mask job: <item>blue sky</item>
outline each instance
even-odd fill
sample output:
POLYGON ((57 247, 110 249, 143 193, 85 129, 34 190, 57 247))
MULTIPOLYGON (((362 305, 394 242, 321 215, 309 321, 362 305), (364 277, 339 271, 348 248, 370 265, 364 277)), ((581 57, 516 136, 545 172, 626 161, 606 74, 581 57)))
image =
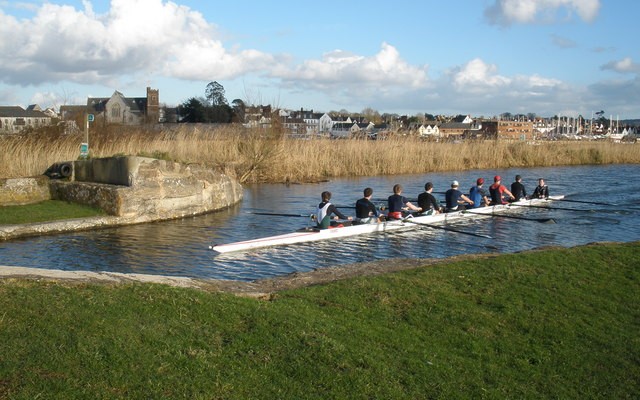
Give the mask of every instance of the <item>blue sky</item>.
POLYGON ((201 97, 208 83, 215 80, 224 86, 229 102, 238 98, 250 104, 271 104, 276 107, 322 111, 343 110, 359 112, 366 108, 397 114, 468 114, 488 117, 507 112, 590 117, 592 112, 602 110, 616 118, 640 118, 640 46, 635 43, 639 31, 640 1, 568 0, 344 1, 195 1, 127 0, 97 1, 0 1, 0 105, 26 105, 36 103, 44 107, 86 103, 86 97, 109 97, 115 89, 130 97, 144 96, 147 85, 160 90, 160 101, 172 107, 192 97, 201 97))

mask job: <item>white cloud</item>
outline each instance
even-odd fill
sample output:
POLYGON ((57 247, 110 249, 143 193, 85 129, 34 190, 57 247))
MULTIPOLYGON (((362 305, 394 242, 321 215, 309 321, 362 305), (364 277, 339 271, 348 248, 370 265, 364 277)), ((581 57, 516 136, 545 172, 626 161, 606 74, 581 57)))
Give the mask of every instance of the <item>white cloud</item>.
POLYGON ((200 13, 174 3, 157 0, 112 0, 109 12, 103 15, 95 15, 90 3, 84 0, 85 10, 78 10, 73 7, 44 3, 32 18, 19 20, 0 11, 0 80, 10 84, 26 85, 67 80, 80 83, 103 83, 115 80, 124 75, 147 75, 151 73, 163 73, 187 79, 233 78, 247 72, 258 70, 274 63, 274 57, 254 50, 240 51, 228 51, 216 37, 215 26, 207 22, 200 13))
POLYGON ((600 67, 603 70, 612 70, 621 73, 640 73, 640 64, 634 62, 629 56, 623 59, 618 61, 612 61, 600 67))
POLYGON ((572 18, 574 11, 583 20, 589 22, 593 21, 598 14, 600 7, 600 0, 496 0, 495 4, 489 7, 485 11, 485 16, 490 23, 498 25, 507 26, 514 24, 546 23, 553 22, 557 19, 557 13, 561 10, 565 10, 568 18, 572 18))
POLYGON ((373 98, 377 96, 389 95, 398 91, 424 87, 428 84, 427 71, 427 66, 420 67, 412 66, 402 59, 397 49, 388 43, 382 43, 380 51, 372 56, 365 56, 353 54, 342 50, 337 50, 324 54, 320 60, 308 60, 300 65, 293 68, 278 68, 273 71, 272 76, 281 79, 285 85, 293 87, 312 89, 324 92, 335 99, 340 97, 342 102, 346 102, 350 99, 359 98, 373 98))
POLYGON ((380 52, 370 57, 353 54, 342 50, 337 50, 324 54, 321 60, 309 60, 292 70, 285 70, 277 71, 274 76, 287 80, 292 79, 319 82, 320 85, 326 84, 330 85, 337 84, 355 84, 359 85, 374 84, 406 85, 412 87, 419 87, 424 85, 427 79, 426 68, 416 67, 410 65, 400 57, 399 53, 395 47, 386 43, 382 43, 380 52))
POLYGON ((458 67, 451 70, 451 82, 454 88, 459 91, 476 92, 480 92, 489 89, 495 89, 507 86, 511 83, 511 79, 497 74, 497 66, 491 64, 487 64, 477 57, 461 67, 458 67))

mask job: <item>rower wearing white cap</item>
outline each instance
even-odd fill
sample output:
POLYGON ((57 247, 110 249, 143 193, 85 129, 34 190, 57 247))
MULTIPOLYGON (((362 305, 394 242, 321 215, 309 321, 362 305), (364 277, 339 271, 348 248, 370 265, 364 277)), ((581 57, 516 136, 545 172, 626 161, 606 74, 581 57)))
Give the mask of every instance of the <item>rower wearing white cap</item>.
POLYGON ((446 207, 447 212, 457 211, 465 208, 464 205, 467 204, 472 205, 475 203, 460 191, 458 190, 459 184, 457 180, 453 180, 451 184, 451 188, 445 193, 446 207))

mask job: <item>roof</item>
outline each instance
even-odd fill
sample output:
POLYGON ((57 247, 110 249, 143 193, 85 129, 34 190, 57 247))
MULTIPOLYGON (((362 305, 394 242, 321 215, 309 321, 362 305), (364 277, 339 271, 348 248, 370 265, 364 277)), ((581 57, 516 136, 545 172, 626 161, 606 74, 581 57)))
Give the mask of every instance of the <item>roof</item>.
POLYGON ((140 97, 128 98, 118 91, 115 91, 111 97, 107 98, 87 98, 87 108, 95 110, 97 112, 104 112, 106 109, 106 104, 113 96, 117 96, 121 98, 124 103, 128 106, 131 112, 138 112, 143 113, 146 109, 147 101, 147 97, 140 97))
POLYGON ((444 123, 439 126, 440 130, 453 129, 470 129, 472 124, 453 122, 447 122, 449 123, 444 123))
POLYGON ((26 110, 19 106, 0 106, 0 117, 11 118, 51 118, 40 111, 30 110, 26 110))

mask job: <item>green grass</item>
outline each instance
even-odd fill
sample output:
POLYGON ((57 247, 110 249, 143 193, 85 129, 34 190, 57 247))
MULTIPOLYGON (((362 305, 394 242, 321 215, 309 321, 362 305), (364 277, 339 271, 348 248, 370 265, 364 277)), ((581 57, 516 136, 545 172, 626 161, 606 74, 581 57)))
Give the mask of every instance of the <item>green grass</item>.
POLYGON ((640 397, 640 283, 640 243, 601 245, 509 255, 448 263, 374 277, 364 277, 279 293, 269 302, 224 294, 146 284, 100 285, 73 285, 25 280, 0 280, 0 398, 22 399, 115 398, 262 399, 482 399, 619 399, 640 397))
POLYGON ((0 207, 0 225, 33 223, 77 218, 82 218, 105 215, 102 210, 88 206, 71 203, 55 200, 50 200, 34 204, 15 206, 6 206, 0 207))

